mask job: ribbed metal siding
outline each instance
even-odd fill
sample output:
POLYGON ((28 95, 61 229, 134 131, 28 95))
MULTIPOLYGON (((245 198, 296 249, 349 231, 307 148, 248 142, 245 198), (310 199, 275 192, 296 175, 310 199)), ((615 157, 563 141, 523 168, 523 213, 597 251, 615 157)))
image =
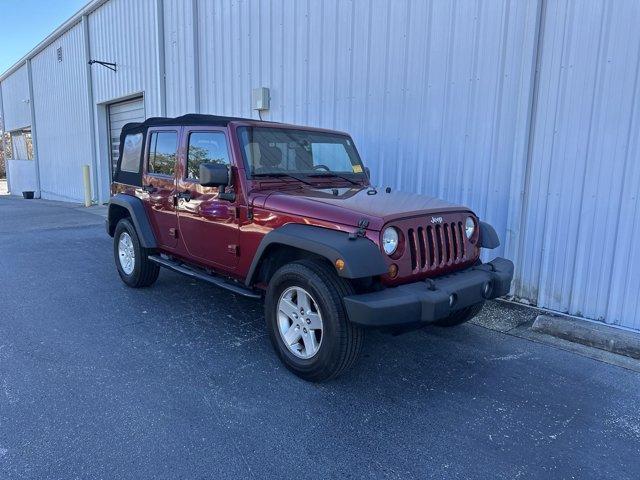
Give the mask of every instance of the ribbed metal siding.
POLYGON ((9 131, 29 126, 31 125, 31 119, 29 97, 28 79, 26 66, 23 66, 14 73, 2 81, 1 87, 3 95, 5 122, 5 130, 9 131))
POLYGON ((145 110, 148 116, 157 116, 161 113, 158 74, 157 47, 156 29, 157 21, 156 0, 111 0, 89 15, 90 49, 92 58, 117 64, 117 74, 97 64, 92 66, 93 89, 95 103, 105 103, 130 95, 144 92, 145 100, 145 110))
POLYGON ((83 51, 84 45, 83 28, 78 24, 33 58, 32 63, 32 70, 34 101, 38 140, 39 162, 42 197, 50 199, 79 200, 83 199, 82 165, 91 165, 90 126, 87 121, 88 102, 86 93, 87 89, 87 77, 83 51), (57 48, 62 48, 62 61, 57 61, 57 48))
MULTIPOLYGON (((4 133, 5 126, 5 122, 3 104, 3 100, 2 85, 0 82, 0 129, 1 133, 4 133)), ((0 148, 3 148, 4 146, 2 143, 2 138, 0 138, 0 148)))
POLYGON ((167 116, 176 116, 188 113, 194 113, 198 111, 196 103, 196 83, 195 79, 196 71, 194 52, 193 9, 192 11, 193 0, 164 0, 165 60, 167 68, 166 72, 167 116))
POLYGON ((640 236, 640 212, 638 196, 640 191, 640 85, 638 79, 640 64, 640 3, 631 0, 611 2, 603 1, 548 2, 544 25, 539 84, 526 201, 522 223, 524 228, 516 271, 516 294, 536 302, 539 306, 640 329, 640 250, 637 243, 640 236))
POLYGON ((526 149, 538 2, 450 2, 415 0, 357 2, 340 0, 231 2, 222 0, 199 2, 199 42, 202 112, 257 117, 251 109, 251 89, 260 86, 271 87, 272 109, 263 116, 268 119, 340 129, 352 134, 377 183, 467 204, 482 217, 493 223, 508 246, 514 229, 506 229, 511 207, 519 213, 526 149))

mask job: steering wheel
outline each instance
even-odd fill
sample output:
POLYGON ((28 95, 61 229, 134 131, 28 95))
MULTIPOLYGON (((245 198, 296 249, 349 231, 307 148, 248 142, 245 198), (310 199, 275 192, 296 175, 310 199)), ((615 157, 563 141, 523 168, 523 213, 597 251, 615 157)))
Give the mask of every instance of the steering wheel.
POLYGON ((323 169, 327 171, 331 171, 331 170, 328 166, 321 164, 317 164, 319 165, 314 165, 313 168, 315 170, 323 169))

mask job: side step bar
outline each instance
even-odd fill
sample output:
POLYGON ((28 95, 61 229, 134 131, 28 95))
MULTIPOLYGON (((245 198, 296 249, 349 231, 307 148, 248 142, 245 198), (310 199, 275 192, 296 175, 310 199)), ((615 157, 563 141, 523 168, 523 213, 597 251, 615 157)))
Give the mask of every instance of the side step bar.
POLYGON ((156 255, 151 255, 147 258, 161 266, 172 270, 198 280, 204 281, 248 298, 258 299, 262 296, 255 291, 233 283, 215 275, 211 275, 203 271, 200 271, 189 266, 173 260, 156 255))

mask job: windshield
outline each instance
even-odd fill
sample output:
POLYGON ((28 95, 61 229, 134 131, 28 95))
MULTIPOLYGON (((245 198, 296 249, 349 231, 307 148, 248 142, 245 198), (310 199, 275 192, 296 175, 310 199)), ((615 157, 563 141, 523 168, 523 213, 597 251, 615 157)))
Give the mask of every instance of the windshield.
POLYGON ((242 152, 249 176, 277 176, 288 175, 296 179, 296 175, 316 177, 324 176, 339 177, 348 181, 365 179, 364 168, 351 139, 345 135, 284 128, 240 127, 238 131, 242 152))

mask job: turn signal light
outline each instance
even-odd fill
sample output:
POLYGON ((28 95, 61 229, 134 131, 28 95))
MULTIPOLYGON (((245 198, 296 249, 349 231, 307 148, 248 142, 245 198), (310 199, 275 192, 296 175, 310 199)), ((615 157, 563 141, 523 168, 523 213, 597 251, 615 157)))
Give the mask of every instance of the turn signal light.
POLYGON ((338 270, 341 271, 345 268, 345 263, 343 259, 338 259, 335 261, 335 265, 338 270))
POLYGON ((395 278, 397 276, 398 272, 398 266, 395 264, 391 264, 388 271, 389 275, 391 278, 395 278))

